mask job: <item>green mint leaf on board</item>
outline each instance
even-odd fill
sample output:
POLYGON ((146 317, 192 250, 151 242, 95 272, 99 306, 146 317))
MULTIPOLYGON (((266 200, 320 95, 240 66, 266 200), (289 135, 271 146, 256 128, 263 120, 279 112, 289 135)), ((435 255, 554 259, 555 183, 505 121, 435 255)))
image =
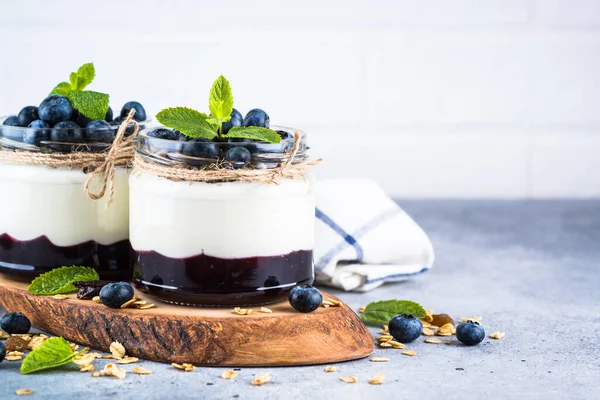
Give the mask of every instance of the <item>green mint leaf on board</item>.
POLYGON ((87 348, 75 354, 67 341, 61 337, 54 337, 45 341, 38 347, 27 355, 23 361, 20 370, 21 374, 28 374, 48 369, 59 367, 70 363, 77 356, 87 351, 87 348))
POLYGON ((273 130, 261 127, 250 126, 248 127, 232 127, 225 136, 228 138, 234 138, 259 140, 264 142, 273 143, 281 143, 281 138, 279 134, 273 130))
POLYGON ((191 138, 204 138, 210 140, 217 136, 217 128, 206 121, 209 117, 205 114, 195 110, 185 107, 174 107, 161 110, 156 116, 156 117, 159 122, 167 127, 175 129, 187 136, 191 138))
POLYGON ((54 88, 50 94, 51 95, 57 94, 59 95, 68 96, 68 94, 72 91, 71 84, 68 82, 61 82, 54 88))
POLYGON ((72 293, 79 291, 73 284, 75 282, 92 281, 99 280, 98 273, 92 268, 76 266, 71 266, 54 269, 35 278, 29 286, 28 291, 37 295, 50 295, 72 293))
POLYGON ((87 117, 94 120, 102 120, 104 119, 109 106, 109 95, 107 94, 91 91, 71 91, 67 96, 74 108, 78 110, 82 114, 87 117))
POLYGON ((407 300, 397 300, 396 299, 373 302, 367 305, 361 316, 362 321, 378 324, 386 324, 395 316, 399 314, 407 314, 412 315, 418 318, 422 318, 426 316, 426 311, 421 305, 415 302, 407 300))
POLYGON ((79 68, 77 72, 71 73, 70 78, 71 89, 77 91, 81 91, 85 89, 93 80, 95 76, 95 69, 93 63, 88 63, 83 65, 79 68))
POLYGON ((210 91, 209 100, 209 108, 211 115, 210 122, 219 126, 219 132, 221 129, 222 123, 229 121, 231 117, 231 113, 233 109, 233 97, 231 87, 229 82, 225 77, 221 75, 214 82, 210 91))

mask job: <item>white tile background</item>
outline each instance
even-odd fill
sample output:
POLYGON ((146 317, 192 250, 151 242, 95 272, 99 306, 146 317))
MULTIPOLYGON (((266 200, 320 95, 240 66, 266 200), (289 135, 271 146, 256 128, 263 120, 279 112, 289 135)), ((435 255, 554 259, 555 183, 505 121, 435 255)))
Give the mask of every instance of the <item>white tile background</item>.
POLYGON ((91 88, 111 93, 113 109, 130 99, 141 100, 153 114, 166 106, 183 105, 205 109, 211 81, 222 72, 230 79, 236 96, 236 107, 244 112, 253 107, 266 109, 274 123, 302 127, 310 134, 313 150, 327 161, 319 170, 320 177, 373 177, 392 195, 408 197, 600 197, 600 0, 306 0, 299 2, 267 0, 207 1, 181 0, 82 1, 66 0, 3 0, 0 10, 0 114, 13 113, 26 104, 38 104, 48 91, 81 63, 94 61, 99 75, 91 88))

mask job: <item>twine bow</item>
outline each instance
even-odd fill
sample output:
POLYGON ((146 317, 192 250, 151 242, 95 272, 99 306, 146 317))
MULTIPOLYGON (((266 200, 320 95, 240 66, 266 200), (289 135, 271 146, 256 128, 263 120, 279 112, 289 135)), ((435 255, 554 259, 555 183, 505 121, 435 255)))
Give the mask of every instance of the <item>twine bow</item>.
POLYGON ((133 118, 136 109, 131 109, 127 117, 121 124, 118 129, 112 144, 104 159, 89 175, 85 182, 84 187, 86 193, 92 200, 98 200, 104 196, 108 186, 109 194, 105 207, 108 208, 114 200, 115 193, 115 186, 114 182, 115 176, 115 168, 122 159, 124 151, 130 154, 133 152, 133 141, 139 130, 139 124, 133 118), (94 192, 90 187, 92 182, 97 177, 101 177, 101 184, 100 189, 94 192), (126 130, 130 123, 134 123, 134 128, 133 132, 130 136, 125 137, 126 130))
POLYGON ((303 160, 294 164, 294 159, 300 147, 301 135, 299 132, 294 132, 294 144, 290 153, 286 161, 282 163, 280 167, 269 169, 234 169, 224 168, 216 164, 212 164, 204 168, 195 168, 183 162, 170 165, 158 164, 148 160, 136 153, 134 160, 134 166, 135 170, 148 172, 160 177, 176 181, 201 182, 210 183, 240 181, 245 182, 254 182, 270 184, 278 184, 280 178, 291 179, 303 178, 310 167, 320 164, 322 159, 310 160, 303 160))

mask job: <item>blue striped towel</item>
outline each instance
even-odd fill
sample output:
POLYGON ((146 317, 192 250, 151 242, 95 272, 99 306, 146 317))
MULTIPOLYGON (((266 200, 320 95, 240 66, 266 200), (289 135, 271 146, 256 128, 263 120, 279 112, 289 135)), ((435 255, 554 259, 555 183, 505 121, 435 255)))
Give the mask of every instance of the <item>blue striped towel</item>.
POLYGON ((330 180, 318 182, 316 188, 316 208, 315 245, 314 250, 316 282, 349 291, 367 291, 375 288, 386 282, 394 282, 404 280, 420 274, 431 268, 434 260, 434 251, 430 240, 427 235, 373 180, 330 180))

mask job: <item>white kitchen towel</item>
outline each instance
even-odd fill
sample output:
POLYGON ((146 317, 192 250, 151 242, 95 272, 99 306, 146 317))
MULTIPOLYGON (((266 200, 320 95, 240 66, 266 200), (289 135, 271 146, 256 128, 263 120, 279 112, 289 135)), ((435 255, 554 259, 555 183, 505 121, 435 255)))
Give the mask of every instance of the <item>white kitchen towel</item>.
POLYGON ((420 274, 431 268, 434 260, 434 251, 430 240, 427 235, 373 180, 326 180, 316 183, 316 218, 314 256, 316 279, 317 283, 336 287, 344 290, 367 291, 377 287, 386 282, 394 282, 404 280, 420 274))

